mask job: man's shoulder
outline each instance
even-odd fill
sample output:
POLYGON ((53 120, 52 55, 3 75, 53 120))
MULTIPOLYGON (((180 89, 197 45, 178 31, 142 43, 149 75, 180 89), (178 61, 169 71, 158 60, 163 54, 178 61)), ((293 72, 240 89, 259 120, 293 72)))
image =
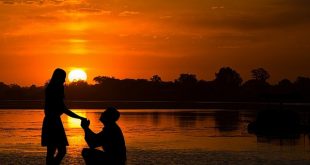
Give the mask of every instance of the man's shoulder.
POLYGON ((120 127, 116 124, 111 124, 113 125, 108 125, 104 127, 103 127, 102 131, 103 133, 112 134, 117 134, 122 132, 120 127))

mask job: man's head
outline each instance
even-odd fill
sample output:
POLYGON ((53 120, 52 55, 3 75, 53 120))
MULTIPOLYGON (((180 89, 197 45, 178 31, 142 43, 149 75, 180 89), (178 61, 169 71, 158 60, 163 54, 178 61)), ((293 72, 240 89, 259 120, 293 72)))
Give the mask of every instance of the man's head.
POLYGON ((119 118, 120 117, 120 113, 118 111, 115 107, 109 107, 101 114, 100 121, 103 123, 112 123, 116 122, 119 118))

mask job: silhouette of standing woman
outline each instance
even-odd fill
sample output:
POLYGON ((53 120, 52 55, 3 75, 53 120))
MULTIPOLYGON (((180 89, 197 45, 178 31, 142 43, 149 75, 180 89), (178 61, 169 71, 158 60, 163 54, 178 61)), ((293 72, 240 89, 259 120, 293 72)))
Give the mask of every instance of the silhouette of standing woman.
POLYGON ((66 76, 66 72, 64 70, 57 68, 54 72, 50 81, 45 90, 45 106, 44 110, 45 116, 43 121, 42 132, 41 145, 47 147, 46 164, 49 165, 59 165, 66 153, 66 146, 68 146, 68 142, 62 122, 60 116, 64 113, 71 117, 76 118, 83 120, 88 120, 80 116, 67 109, 64 103, 64 84, 66 76), (56 152, 57 149, 57 155, 54 156, 56 152))

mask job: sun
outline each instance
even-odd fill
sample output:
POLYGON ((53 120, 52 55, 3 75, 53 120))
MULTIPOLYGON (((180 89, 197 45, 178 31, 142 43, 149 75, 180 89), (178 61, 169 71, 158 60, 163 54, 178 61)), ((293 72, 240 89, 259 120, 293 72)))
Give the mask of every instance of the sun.
POLYGON ((81 81, 79 80, 85 81, 87 80, 87 76, 86 72, 81 69, 75 69, 71 71, 70 72, 68 76, 69 81, 72 82, 81 81))

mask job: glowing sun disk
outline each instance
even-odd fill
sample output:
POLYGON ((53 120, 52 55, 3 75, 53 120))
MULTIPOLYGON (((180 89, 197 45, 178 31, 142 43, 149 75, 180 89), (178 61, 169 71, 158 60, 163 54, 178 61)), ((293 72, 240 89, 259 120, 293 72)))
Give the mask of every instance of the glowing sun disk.
POLYGON ((87 80, 87 76, 86 72, 80 69, 75 69, 71 71, 70 72, 68 76, 68 78, 70 82, 74 82, 82 80, 85 81, 87 80))

